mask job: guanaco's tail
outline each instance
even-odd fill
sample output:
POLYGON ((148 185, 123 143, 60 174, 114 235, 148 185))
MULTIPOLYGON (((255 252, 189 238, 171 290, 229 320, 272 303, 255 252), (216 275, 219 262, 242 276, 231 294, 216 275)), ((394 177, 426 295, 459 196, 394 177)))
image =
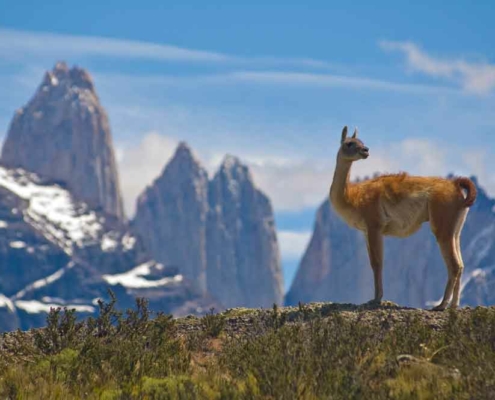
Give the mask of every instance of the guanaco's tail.
POLYGON ((462 189, 466 190, 467 194, 465 198, 464 203, 465 207, 471 207, 474 203, 476 199, 477 195, 477 190, 475 184, 469 179, 464 177, 460 177, 455 179, 455 183, 462 192, 462 189))

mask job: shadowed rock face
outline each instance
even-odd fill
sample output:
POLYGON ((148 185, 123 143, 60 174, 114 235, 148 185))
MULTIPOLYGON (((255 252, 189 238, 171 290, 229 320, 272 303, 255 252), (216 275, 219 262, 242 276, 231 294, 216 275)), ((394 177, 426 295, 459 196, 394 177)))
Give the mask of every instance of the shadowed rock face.
POLYGON ((21 328, 26 329, 44 325, 50 307, 67 307, 76 309, 80 317, 97 313, 97 300, 110 297, 107 291, 110 287, 117 296, 119 308, 132 307, 136 297, 148 298, 151 310, 172 313, 176 316, 188 314, 203 314, 211 307, 219 308, 218 304, 205 295, 197 292, 191 283, 177 269, 155 262, 145 250, 140 239, 130 230, 127 224, 112 216, 92 209, 86 204, 77 200, 64 187, 45 182, 35 174, 18 169, 12 170, 0 165, 0 330, 21 328))
POLYGON ((166 167, 159 178, 139 196, 134 223, 146 246, 155 258, 166 265, 177 266, 185 276, 193 280, 201 291, 206 292, 206 224, 208 209, 208 179, 206 171, 202 168, 192 154, 190 149, 182 142, 171 161, 166 167))
POLYGON ((124 214, 109 123, 104 109, 100 104, 90 75, 83 69, 76 67, 69 69, 65 63, 58 63, 52 71, 46 72, 43 80, 36 93, 26 106, 17 111, 11 123, 1 156, 2 163, 9 167, 19 167, 56 181, 64 182, 76 197, 88 203, 91 207, 98 208, 121 219, 125 218, 124 214))
POLYGON ((190 150, 185 144, 181 144, 162 174, 139 198, 136 215, 133 223, 153 257, 166 265, 174 265, 202 290, 207 291, 225 307, 244 306, 271 306, 282 301, 282 279, 278 246, 275 230, 273 212, 268 198, 255 187, 248 169, 233 157, 227 157, 213 179, 209 182, 206 172, 193 157, 190 150))
POLYGON ((207 288, 222 304, 255 307, 269 307, 282 301, 282 280, 278 247, 272 208, 269 200, 263 193, 256 189, 247 167, 241 164, 237 158, 228 156, 210 183, 209 188, 209 210, 207 226, 207 288))
MULTIPOLYGON (((325 201, 318 211, 312 238, 302 260, 291 288, 286 297, 286 303, 292 305, 300 302, 327 301, 361 303, 370 300, 373 295, 373 280, 365 243, 362 233, 347 226, 332 208, 329 202, 325 201)), ((384 298, 406 306, 425 307, 440 300, 443 294, 447 277, 446 269, 436 241, 427 223, 419 231, 407 239, 386 238, 384 245, 384 298)), ((465 267, 462 281, 463 285, 461 304, 468 305, 485 305, 494 304, 495 300, 488 288, 495 285, 495 275, 492 270, 495 265, 495 201, 487 196, 483 189, 478 187, 478 198, 468 215, 461 239, 462 251, 465 267)))

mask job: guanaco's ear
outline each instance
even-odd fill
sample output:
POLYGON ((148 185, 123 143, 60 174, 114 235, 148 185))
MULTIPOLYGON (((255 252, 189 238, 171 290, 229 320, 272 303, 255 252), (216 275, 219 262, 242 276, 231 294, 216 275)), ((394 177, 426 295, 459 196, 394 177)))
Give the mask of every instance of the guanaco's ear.
POLYGON ((356 127, 352 137, 353 139, 357 138, 358 134, 358 130, 357 127, 356 127))
POLYGON ((347 137, 347 135, 348 129, 346 125, 343 129, 342 133, 341 142, 342 143, 344 142, 347 137))

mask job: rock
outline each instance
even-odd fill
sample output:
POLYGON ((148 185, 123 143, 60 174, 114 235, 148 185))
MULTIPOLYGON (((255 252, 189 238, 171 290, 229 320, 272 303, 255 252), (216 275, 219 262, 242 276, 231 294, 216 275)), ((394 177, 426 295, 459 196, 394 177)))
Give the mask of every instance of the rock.
POLYGON ((209 186, 209 209, 207 227, 207 289, 225 306, 270 307, 275 303, 280 304, 283 298, 280 262, 273 212, 269 199, 260 191, 256 189, 251 175, 247 168, 235 157, 227 156, 209 186))
POLYGON ((254 307, 269 307, 282 301, 282 276, 272 208, 268 198, 256 188, 248 169, 233 157, 227 157, 210 183, 206 172, 194 158, 189 148, 182 143, 160 177, 139 197, 136 215, 133 223, 154 258, 168 265, 175 265, 204 292, 208 292, 225 307, 247 306, 254 307))
POLYGON ((48 184, 34 174, 18 169, 13 170, 0 166, 0 302, 0 330, 25 329, 44 325, 49 308, 66 307, 76 309, 79 317, 94 315, 98 312, 97 299, 109 300, 108 288, 116 294, 119 308, 133 307, 136 296, 149 299, 151 310, 160 311, 178 316, 189 314, 202 315, 212 307, 220 308, 217 302, 194 289, 192 283, 175 268, 158 263, 146 252, 140 239, 121 220, 90 208, 87 204, 76 200, 66 188, 52 183, 48 184))
POLYGON ((56 64, 53 70, 46 73, 42 82, 35 94, 28 104, 16 112, 10 126, 1 154, 1 162, 6 166, 12 168, 19 167, 55 181, 65 183, 76 197, 86 202, 93 208, 98 208, 121 219, 125 218, 122 202, 109 122, 105 111, 100 103, 91 77, 87 71, 77 67, 69 68, 65 63, 61 62, 56 64))
POLYGON ((206 293, 206 224, 208 209, 208 180, 207 173, 194 157, 190 149, 185 143, 180 143, 172 159, 166 167, 160 177, 140 195, 137 202, 136 213, 133 224, 141 236, 145 244, 155 259, 164 264, 177 266, 186 277, 194 282, 196 286, 202 293, 206 293))

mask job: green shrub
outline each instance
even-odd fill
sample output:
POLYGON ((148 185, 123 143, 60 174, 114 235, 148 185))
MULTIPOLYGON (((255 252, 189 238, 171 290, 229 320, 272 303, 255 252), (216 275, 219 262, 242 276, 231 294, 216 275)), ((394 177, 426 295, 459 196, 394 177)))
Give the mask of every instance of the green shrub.
POLYGON ((200 319, 188 318, 177 321, 166 315, 150 313, 146 300, 138 299, 134 308, 123 312, 116 309, 116 300, 112 297, 109 303, 100 303, 98 316, 78 324, 71 310, 53 310, 47 318, 47 327, 33 333, 17 331, 4 336, 0 350, 0 398, 71 399, 321 399, 491 399, 495 390, 495 308, 468 309, 443 313, 386 308, 369 310, 348 306, 342 311, 335 305, 300 305, 296 308, 233 312, 218 314, 211 313, 200 319))

